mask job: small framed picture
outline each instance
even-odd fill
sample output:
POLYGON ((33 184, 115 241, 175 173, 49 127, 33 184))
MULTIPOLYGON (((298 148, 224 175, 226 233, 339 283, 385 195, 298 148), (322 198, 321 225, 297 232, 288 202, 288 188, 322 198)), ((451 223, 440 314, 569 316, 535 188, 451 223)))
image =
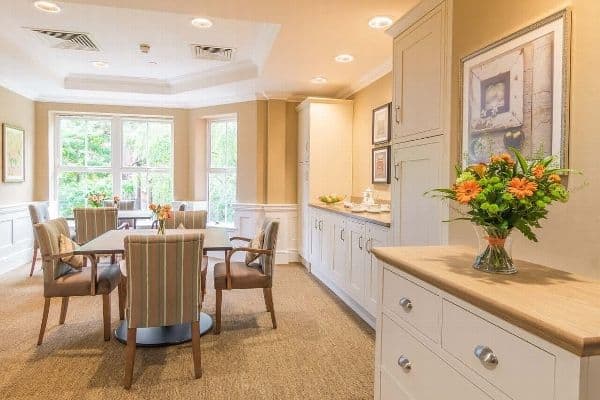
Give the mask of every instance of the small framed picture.
POLYGON ((372 121, 372 141, 373 145, 386 143, 391 140, 391 103, 388 103, 377 108, 373 110, 372 121))
POLYGON ((2 129, 2 161, 3 181, 8 183, 15 182, 25 182, 25 134, 24 130, 7 124, 3 124, 2 129))
POLYGON ((389 184, 391 182, 390 178, 390 174, 391 162, 390 163, 391 147, 386 145, 385 147, 375 148, 372 151, 372 183, 385 183, 389 184))

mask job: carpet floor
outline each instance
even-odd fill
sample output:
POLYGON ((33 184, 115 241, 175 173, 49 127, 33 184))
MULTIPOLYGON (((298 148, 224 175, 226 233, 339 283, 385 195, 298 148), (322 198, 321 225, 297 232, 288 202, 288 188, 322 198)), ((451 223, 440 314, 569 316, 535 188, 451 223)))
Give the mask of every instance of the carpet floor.
MULTIPOLYGON (((223 293, 222 333, 218 336, 210 332, 201 338, 203 377, 194 381, 191 344, 157 348, 137 348, 132 389, 126 392, 122 386, 124 367, 124 346, 112 338, 108 343, 102 340, 102 297, 71 298, 65 324, 59 326, 60 299, 52 300, 44 344, 36 346, 43 306, 42 275, 38 268, 30 279, 27 265, 0 276, 0 399, 209 399, 371 399, 373 395, 374 331, 298 264, 276 266, 273 293, 278 329, 272 329, 270 315, 266 312, 261 290, 238 290, 223 293)), ((210 274, 203 310, 213 317, 215 312, 215 298, 210 274)), ((118 325, 117 290, 112 295, 112 328, 118 325)))

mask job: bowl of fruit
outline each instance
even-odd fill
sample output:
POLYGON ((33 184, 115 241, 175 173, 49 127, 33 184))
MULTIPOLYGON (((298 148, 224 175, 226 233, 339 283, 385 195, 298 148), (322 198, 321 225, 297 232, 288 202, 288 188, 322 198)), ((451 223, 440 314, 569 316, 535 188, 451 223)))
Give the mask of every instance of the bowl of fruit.
POLYGON ((324 203, 328 205, 332 205, 338 203, 343 200, 346 196, 340 196, 336 194, 331 194, 327 195, 323 195, 319 196, 319 200, 324 203))

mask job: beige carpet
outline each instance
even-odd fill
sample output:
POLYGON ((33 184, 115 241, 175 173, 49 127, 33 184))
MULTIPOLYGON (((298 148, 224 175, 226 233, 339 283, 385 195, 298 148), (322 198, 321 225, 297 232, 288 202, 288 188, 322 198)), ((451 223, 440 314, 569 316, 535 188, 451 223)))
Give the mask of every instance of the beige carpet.
MULTIPOLYGON (((72 298, 65 325, 58 326, 60 299, 52 302, 44 344, 36 347, 43 306, 41 271, 37 270, 33 277, 29 279, 27 265, 0 276, 0 398, 21 399, 111 399, 130 398, 185 399, 369 399, 373 397, 373 373, 374 331, 299 265, 276 266, 273 292, 278 328, 273 331, 269 315, 265 310, 261 290, 243 290, 224 292, 222 333, 218 336, 209 333, 201 338, 203 377, 194 381, 190 344, 152 349, 137 349, 133 387, 129 392, 122 388, 124 346, 112 338, 109 343, 102 340, 101 298, 72 298)), ((210 282, 204 310, 214 316, 214 291, 210 282)), ((116 290, 112 298, 113 328, 118 322, 116 290)))

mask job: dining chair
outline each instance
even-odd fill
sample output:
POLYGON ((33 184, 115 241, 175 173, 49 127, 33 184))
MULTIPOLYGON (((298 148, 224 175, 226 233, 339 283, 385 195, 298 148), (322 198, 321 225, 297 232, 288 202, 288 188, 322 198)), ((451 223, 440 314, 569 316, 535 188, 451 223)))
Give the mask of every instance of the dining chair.
POLYGON ((125 254, 127 277, 127 303, 126 316, 128 325, 127 342, 125 353, 125 368, 124 387, 128 389, 131 387, 135 357, 137 328, 166 326, 191 323, 194 372, 196 378, 201 377, 201 361, 199 315, 202 303, 199 293, 200 279, 199 268, 201 261, 204 236, 200 233, 185 233, 176 235, 130 235, 125 238, 125 254))
MULTIPOLYGON (((103 207, 99 208, 73 208, 75 223, 76 236, 75 240, 78 244, 82 245, 90 241, 111 230, 122 229, 129 229, 129 223, 123 223, 118 226, 118 209, 115 207, 103 207)), ((115 258, 113 254, 111 257, 111 263, 115 263, 115 258)))
MULTIPOLYGON (((118 208, 118 210, 134 210, 135 208, 135 200, 119 200, 117 203, 116 208, 118 208)), ((104 200, 102 205, 106 208, 115 207, 114 201, 112 200, 104 200)))
MULTIPOLYGON (((43 341, 50 305, 52 298, 61 298, 62 302, 59 320, 59 324, 64 324, 70 297, 102 295, 103 305, 104 340, 110 340, 111 317, 110 308, 110 294, 118 286, 121 279, 119 264, 97 264, 93 261, 90 267, 84 267, 80 269, 73 268, 61 260, 73 253, 60 254, 59 245, 61 235, 69 236, 69 229, 66 219, 60 218, 40 223, 35 225, 36 235, 38 239, 43 262, 43 269, 44 285, 43 290, 45 301, 41 325, 37 344, 41 345, 43 341)), ((121 300, 121 293, 119 293, 119 314, 124 314, 124 304, 121 300)))
POLYGON ((34 239, 34 243, 32 260, 30 272, 30 277, 32 276, 37 259, 39 249, 39 245, 36 232, 34 225, 40 223, 47 221, 49 218, 48 204, 44 203, 31 203, 28 207, 30 218, 32 225, 34 239))
MULTIPOLYGON (((216 290, 216 317, 215 334, 220 334, 221 324, 222 291, 236 289, 251 289, 262 288, 266 307, 271 315, 273 329, 277 329, 272 293, 274 263, 279 225, 278 221, 267 218, 263 223, 261 229, 265 233, 261 248, 239 247, 232 249, 226 256, 225 262, 217 263, 214 267, 214 286, 216 290), (236 252, 248 252, 260 255, 255 262, 248 265, 244 262, 235 262, 230 259, 236 252)), ((241 237, 232 237, 231 241, 238 240, 251 243, 253 239, 241 237)))

